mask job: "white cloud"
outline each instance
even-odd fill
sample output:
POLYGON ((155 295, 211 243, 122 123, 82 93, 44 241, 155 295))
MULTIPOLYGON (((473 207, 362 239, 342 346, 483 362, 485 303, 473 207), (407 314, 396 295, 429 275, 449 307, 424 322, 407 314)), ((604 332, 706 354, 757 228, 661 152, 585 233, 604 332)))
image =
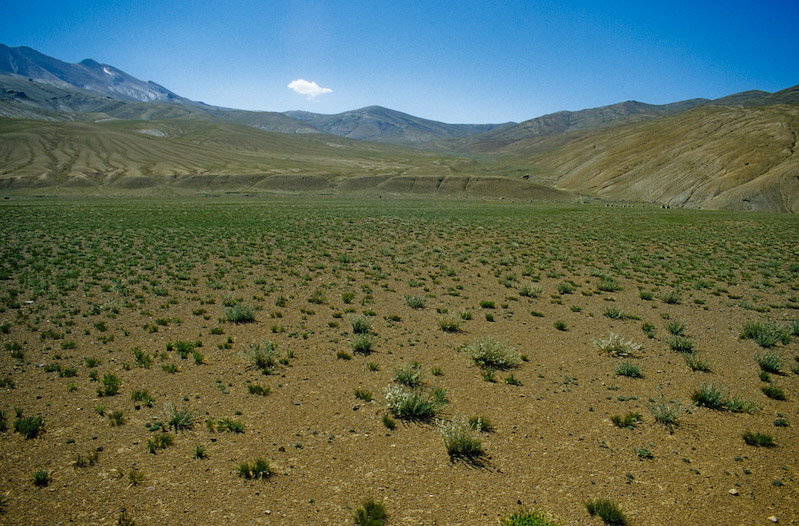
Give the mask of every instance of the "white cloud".
POLYGON ((300 94, 305 95, 311 100, 315 100, 316 97, 322 94, 331 93, 332 89, 320 87, 316 82, 304 80, 305 79, 297 79, 288 84, 288 88, 300 94))

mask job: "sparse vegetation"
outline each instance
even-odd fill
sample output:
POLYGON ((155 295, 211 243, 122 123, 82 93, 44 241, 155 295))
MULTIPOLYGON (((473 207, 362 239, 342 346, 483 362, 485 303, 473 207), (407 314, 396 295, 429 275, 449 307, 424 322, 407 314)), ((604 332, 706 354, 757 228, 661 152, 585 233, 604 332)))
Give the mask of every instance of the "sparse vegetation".
POLYGON ((520 356, 513 347, 506 343, 498 340, 492 337, 484 337, 473 341, 465 346, 464 350, 477 366, 486 369, 507 369, 517 367, 520 362, 520 356))
POLYGON ((237 470, 240 477, 249 480, 261 480, 268 479, 273 473, 269 463, 266 459, 260 458, 251 463, 243 462, 238 465, 237 470))
POLYGON ((456 416, 450 421, 438 420, 438 427, 443 439, 445 446, 450 457, 455 458, 474 458, 483 454, 482 444, 479 435, 482 425, 480 421, 474 425, 466 418, 462 416, 456 416))
POLYGON ((610 332, 607 338, 596 340, 593 343, 600 351, 611 356, 618 357, 633 357, 637 355, 641 349, 641 345, 635 343, 631 340, 626 341, 619 335, 613 332, 610 332))
POLYGON ((361 507, 357 509, 354 515, 353 520, 356 526, 384 526, 387 516, 385 505, 381 502, 370 499, 365 501, 361 507))
POLYGON ((616 526, 623 526, 627 524, 626 518, 622 510, 614 503, 608 499, 596 499, 598 500, 588 501, 585 505, 588 512, 591 516, 597 516, 601 518, 605 524, 616 526))

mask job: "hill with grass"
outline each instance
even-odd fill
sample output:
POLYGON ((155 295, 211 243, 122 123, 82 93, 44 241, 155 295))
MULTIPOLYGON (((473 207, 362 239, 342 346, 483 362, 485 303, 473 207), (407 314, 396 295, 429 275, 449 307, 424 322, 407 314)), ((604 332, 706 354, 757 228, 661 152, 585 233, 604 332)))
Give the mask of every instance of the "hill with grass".
POLYGON ((592 200, 650 204, 673 207, 799 212, 799 166, 796 158, 799 105, 799 85, 775 93, 748 91, 713 100, 695 99, 657 106, 633 101, 573 112, 564 111, 515 123, 475 125, 439 123, 375 105, 331 116, 305 112, 254 112, 214 106, 186 99, 155 83, 141 81, 113 67, 89 59, 70 65, 27 48, 0 47, 0 188, 9 193, 57 195, 63 193, 117 194, 132 193, 267 193, 413 195, 523 199, 592 200))

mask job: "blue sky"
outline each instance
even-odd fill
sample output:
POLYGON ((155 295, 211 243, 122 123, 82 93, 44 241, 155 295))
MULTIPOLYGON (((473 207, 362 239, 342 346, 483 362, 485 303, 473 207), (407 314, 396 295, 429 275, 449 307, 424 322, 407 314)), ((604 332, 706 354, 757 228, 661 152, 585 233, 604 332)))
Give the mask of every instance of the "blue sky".
POLYGON ((89 58, 115 66, 143 80, 153 80, 181 95, 215 105, 254 110, 279 111, 299 109, 321 113, 335 113, 376 104, 437 121, 475 123, 520 121, 561 110, 576 110, 630 100, 659 104, 698 97, 715 98, 750 89, 775 91, 799 84, 799 61, 796 57, 799 14, 799 0, 775 1, 572 2, 494 1, 244 1, 232 2, 148 0, 126 1, 64 1, 52 2, 7 2, 0 17, 0 42, 13 47, 25 45, 70 63, 89 58))

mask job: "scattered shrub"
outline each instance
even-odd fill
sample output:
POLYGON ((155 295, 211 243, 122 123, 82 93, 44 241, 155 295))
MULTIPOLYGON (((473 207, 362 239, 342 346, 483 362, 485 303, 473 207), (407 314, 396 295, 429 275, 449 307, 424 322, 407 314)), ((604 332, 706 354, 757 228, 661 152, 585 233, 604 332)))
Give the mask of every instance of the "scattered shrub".
POLYGON ((641 417, 640 413, 631 412, 623 416, 615 415, 611 417, 611 421, 618 427, 622 428, 626 428, 633 429, 641 421, 641 417))
POLYGON ((113 396, 117 394, 121 385, 121 381, 117 376, 112 373, 108 373, 103 376, 102 386, 97 388, 97 396, 104 397, 113 396))
POLYGON ((424 373, 419 362, 405 363, 401 368, 394 370, 394 381, 400 384, 411 388, 415 388, 421 385, 424 377, 424 373))
POLYGON ((51 480, 50 475, 46 470, 41 470, 41 469, 34 472, 32 477, 34 485, 37 487, 47 487, 51 480))
POLYGON ((710 372, 710 366, 706 361, 696 354, 689 353, 684 355, 685 362, 692 371, 706 372, 704 373, 710 372))
POLYGON ((441 400, 441 395, 435 396, 431 393, 427 393, 419 388, 410 391, 398 386, 391 385, 386 388, 385 393, 386 406, 392 414, 398 418, 405 420, 409 420, 428 421, 437 415, 446 403, 446 400, 441 400))
POLYGON ((780 342, 786 345, 789 343, 791 331, 789 327, 782 326, 773 322, 763 322, 755 321, 753 322, 747 322, 744 327, 740 336, 743 339, 752 339, 759 345, 764 348, 770 348, 780 342))
POLYGON ((776 447, 773 436, 763 433, 747 432, 743 434, 743 438, 746 444, 758 447, 776 447))
POLYGON ((626 523, 626 518, 622 510, 609 499, 598 499, 594 501, 588 501, 585 505, 588 512, 591 516, 599 516, 606 524, 616 526, 624 526, 626 523))
POLYGON ((265 374, 271 374, 272 370, 276 365, 279 354, 277 345, 271 341, 267 340, 263 340, 260 342, 255 342, 250 344, 247 350, 241 352, 241 356, 248 361, 257 369, 261 371, 265 374))
POLYGON ((265 396, 271 393, 271 387, 264 387, 257 384, 248 384, 247 388, 249 393, 258 395, 265 396))
POLYGON ((786 398, 783 390, 776 386, 769 385, 762 388, 763 393, 768 397, 772 399, 782 401, 786 400, 786 398))
POLYGON ((681 321, 677 320, 671 320, 666 324, 667 331, 671 334, 675 336, 683 336, 685 329, 685 323, 681 321))
POLYGON ((611 331, 606 339, 594 340, 594 345, 601 351, 615 357, 623 357, 634 356, 641 350, 641 345, 635 343, 630 340, 626 341, 619 335, 611 331))
POLYGON ((244 425, 239 421, 233 419, 229 417, 225 417, 218 420, 216 424, 216 431, 221 432, 244 433, 244 425))
POLYGON ((421 297, 413 296, 406 296, 405 298, 406 304, 410 307, 414 309, 421 309, 425 307, 426 302, 425 298, 421 297))
POLYGON ((561 320, 556 320, 553 325, 558 330, 562 331, 566 331, 567 329, 567 325, 565 321, 561 320))
POLYGON ((460 317, 454 314, 449 313, 445 313, 436 320, 440 329, 445 332, 456 332, 460 331, 461 325, 461 321, 460 317))
POLYGON ((667 342, 671 349, 678 352, 683 353, 692 353, 694 349, 694 345, 693 341, 686 337, 682 336, 676 336, 672 335, 672 336, 668 338, 667 342))
POLYGON ((485 337, 473 341, 465 346, 464 349, 467 354, 474 362, 478 366, 485 369, 507 369, 517 367, 520 361, 520 356, 511 346, 492 337, 485 337))
POLYGON ((659 400, 653 403, 649 408, 650 412, 657 423, 664 425, 671 431, 678 425, 679 416, 683 409, 681 403, 674 401, 667 401, 662 393, 660 393, 659 400))
POLYGON ((272 471, 268 461, 264 459, 259 458, 251 465, 246 462, 239 464, 237 468, 238 474, 245 479, 249 480, 252 479, 267 479, 272 475, 272 471))
POLYGON ((782 374, 782 364, 780 356, 776 353, 771 351, 767 351, 763 353, 756 353, 755 359, 762 371, 775 374, 782 374))
POLYGON ((534 510, 532 511, 528 511, 522 508, 502 520, 501 526, 559 526, 560 524, 544 512, 534 510))
POLYGON ((367 402, 372 401, 373 397, 371 391, 367 390, 357 389, 355 389, 354 394, 357 399, 367 402))
POLYGON ((366 334, 370 332, 371 326, 371 321, 367 317, 358 315, 351 318, 350 317, 350 321, 352 328, 354 334, 366 334))
POLYGON ((174 436, 170 434, 166 433, 158 433, 148 440, 147 444, 148 450, 151 454, 155 454, 157 450, 161 449, 165 449, 173 444, 174 440, 174 436))
POLYGON ((641 372, 640 366, 636 364, 632 363, 628 361, 623 361, 618 364, 614 370, 617 375, 624 376, 632 378, 643 378, 643 374, 641 372))
POLYGON ((351 342, 351 347, 353 352, 362 354, 367 355, 372 352, 373 338, 368 334, 356 334, 351 342))
POLYGON ((438 427, 441 434, 448 453, 452 458, 474 458, 483 454, 482 444, 478 435, 481 429, 479 422, 476 428, 471 425, 467 418, 460 416, 455 416, 450 422, 439 420, 438 427))
POLYGON ((727 403, 724 391, 720 388, 711 383, 707 384, 701 384, 699 388, 692 393, 691 397, 694 403, 699 406, 703 406, 712 409, 719 410, 723 410, 727 409, 727 403))
POLYGON ((23 436, 27 439, 32 439, 38 437, 43 432, 44 422, 43 417, 39 415, 34 417, 32 416, 27 417, 19 416, 14 423, 14 430, 23 436))
POLYGON ((233 323, 250 323, 255 321, 254 309, 249 306, 237 304, 225 310, 225 315, 227 320, 233 323))
POLYGON ((166 413, 165 418, 168 428, 173 428, 176 432, 190 429, 193 427, 195 419, 194 413, 188 408, 184 407, 177 408, 171 404, 165 404, 165 411, 166 413))
POLYGON ((353 518, 354 522, 357 526, 383 526, 385 523, 387 515, 384 503, 369 499, 356 511, 353 518))

